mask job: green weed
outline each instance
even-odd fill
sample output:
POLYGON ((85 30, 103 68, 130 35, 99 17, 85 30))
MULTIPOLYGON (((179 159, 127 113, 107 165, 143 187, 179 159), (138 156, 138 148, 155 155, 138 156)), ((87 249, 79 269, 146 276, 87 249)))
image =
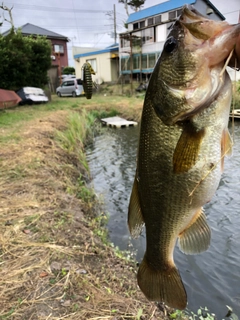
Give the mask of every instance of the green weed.
MULTIPOLYGON (((197 312, 197 314, 194 313, 194 312, 187 310, 182 310, 184 311, 179 310, 175 310, 174 312, 170 314, 170 318, 172 319, 181 320, 216 320, 216 318, 215 314, 211 313, 208 309, 207 307, 200 307, 197 312)), ((228 310, 228 314, 229 320, 239 320, 237 316, 237 315, 234 314, 232 308, 228 306, 226 306, 228 310)))
POLYGON ((62 148, 70 153, 75 151, 83 147, 86 141, 87 136, 90 134, 92 121, 94 121, 88 115, 86 111, 84 110, 81 114, 77 112, 70 113, 70 114, 67 120, 67 129, 64 131, 57 131, 56 138, 62 148))
POLYGON ((81 199, 85 202, 88 203, 92 202, 95 198, 95 193, 93 189, 88 187, 86 184, 86 183, 81 174, 80 175, 77 181, 77 189, 76 194, 77 198, 81 199))

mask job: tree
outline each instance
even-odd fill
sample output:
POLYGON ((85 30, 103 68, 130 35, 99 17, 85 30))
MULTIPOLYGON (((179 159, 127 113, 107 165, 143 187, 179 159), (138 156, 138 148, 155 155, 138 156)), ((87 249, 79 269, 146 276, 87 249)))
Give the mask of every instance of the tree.
POLYGON ((135 12, 140 10, 140 9, 144 4, 146 0, 118 0, 119 3, 123 3, 127 14, 129 16, 128 6, 130 6, 131 9, 135 11, 135 12))
POLYGON ((62 74, 66 74, 66 75, 70 74, 74 75, 75 73, 75 68, 73 67, 68 66, 64 68, 62 74))
POLYGON ((44 87, 48 82, 47 72, 50 68, 52 63, 51 60, 51 51, 52 51, 50 42, 46 37, 38 36, 32 36, 24 37, 22 34, 20 29, 15 30, 13 22, 12 13, 13 7, 10 9, 2 4, 0 7, 3 11, 3 19, 11 24, 11 28, 9 34, 5 37, 0 34, 0 60, 1 88, 5 89, 16 90, 22 87, 30 86, 33 87, 44 87), (8 12, 9 19, 4 18, 4 12, 8 12))
POLYGON ((51 47, 50 43, 46 38, 41 36, 33 37, 34 36, 26 37, 22 36, 21 30, 14 31, 12 28, 10 32, 6 37, 0 35, 0 60, 1 88, 15 90, 25 86, 44 87, 48 82, 47 72, 51 66, 51 47))
POLYGON ((20 29, 15 30, 12 16, 12 8, 10 9, 2 4, 0 7, 3 11, 4 22, 5 20, 11 24, 11 29, 8 35, 4 37, 5 36, 0 35, 0 60, 1 88, 15 90, 25 86, 44 87, 48 82, 47 72, 51 66, 51 44, 45 37, 39 36, 32 36, 24 37, 22 34, 20 29), (4 17, 4 12, 8 12, 9 16, 9 20, 4 17))
MULTIPOLYGON (((4 10, 3 11, 3 20, 9 22, 11 24, 11 28, 14 28, 12 13, 13 6, 11 9, 6 6, 4 6, 3 2, 1 6, 0 4, 0 9, 4 10), (6 12, 7 10, 9 17, 10 20, 6 19, 4 15, 5 10, 6 12)), ((1 26, 3 23, 2 21, 1 26)))
POLYGON ((130 0, 132 1, 128 1, 128 4, 135 12, 140 10, 140 8, 144 5, 145 1, 146 0, 130 0))

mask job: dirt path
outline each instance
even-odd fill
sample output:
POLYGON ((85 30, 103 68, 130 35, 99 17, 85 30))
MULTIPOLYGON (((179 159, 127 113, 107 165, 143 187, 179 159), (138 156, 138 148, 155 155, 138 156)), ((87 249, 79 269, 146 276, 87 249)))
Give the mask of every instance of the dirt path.
MULTIPOLYGON (((164 319, 163 312, 153 303, 148 302, 137 287, 136 278, 136 265, 125 258, 116 256, 114 248, 106 244, 106 231, 102 225, 104 217, 96 207, 93 195, 90 190, 88 199, 92 197, 92 201, 84 202, 79 193, 79 175, 87 176, 86 172, 77 159, 76 155, 68 153, 61 149, 54 138, 56 130, 63 130, 66 125, 66 118, 69 111, 54 111, 46 116, 30 121, 19 130, 17 139, 8 138, 5 143, 1 143, 0 158, 1 169, 0 174, 0 228, 0 319, 83 319, 143 319, 164 319)), ((10 137, 14 127, 0 132, 0 136, 6 136, 10 137)))

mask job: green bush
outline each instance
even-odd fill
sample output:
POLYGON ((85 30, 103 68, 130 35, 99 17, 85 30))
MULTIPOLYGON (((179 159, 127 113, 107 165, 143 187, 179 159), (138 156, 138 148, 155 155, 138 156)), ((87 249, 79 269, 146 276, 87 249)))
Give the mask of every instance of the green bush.
POLYGON ((44 87, 48 82, 47 72, 51 65, 51 47, 50 43, 45 37, 39 36, 23 36, 20 29, 15 32, 13 28, 7 36, 0 35, 0 60, 1 88, 5 89, 16 90, 25 86, 44 87))
POLYGON ((75 74, 75 68, 73 67, 68 66, 64 68, 62 72, 62 74, 75 74))

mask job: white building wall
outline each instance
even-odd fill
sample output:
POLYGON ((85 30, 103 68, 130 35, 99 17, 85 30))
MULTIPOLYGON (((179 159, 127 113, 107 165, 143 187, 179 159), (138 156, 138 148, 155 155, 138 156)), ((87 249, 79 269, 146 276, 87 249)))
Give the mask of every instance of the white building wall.
POLYGON ((92 59, 96 59, 96 63, 97 67, 95 71, 97 75, 92 75, 93 82, 99 79, 100 79, 107 82, 112 81, 111 76, 111 68, 110 53, 108 52, 106 53, 99 54, 93 55, 89 55, 84 57, 78 58, 75 62, 75 67, 76 77, 78 78, 82 78, 82 68, 83 64, 92 59))
POLYGON ((158 25, 156 28, 156 42, 164 42, 166 40, 167 34, 167 24, 161 24, 163 25, 158 25))
POLYGON ((145 53, 158 52, 162 51, 162 50, 164 43, 165 42, 154 42, 156 43, 148 44, 147 44, 142 47, 142 51, 143 55, 145 53))

